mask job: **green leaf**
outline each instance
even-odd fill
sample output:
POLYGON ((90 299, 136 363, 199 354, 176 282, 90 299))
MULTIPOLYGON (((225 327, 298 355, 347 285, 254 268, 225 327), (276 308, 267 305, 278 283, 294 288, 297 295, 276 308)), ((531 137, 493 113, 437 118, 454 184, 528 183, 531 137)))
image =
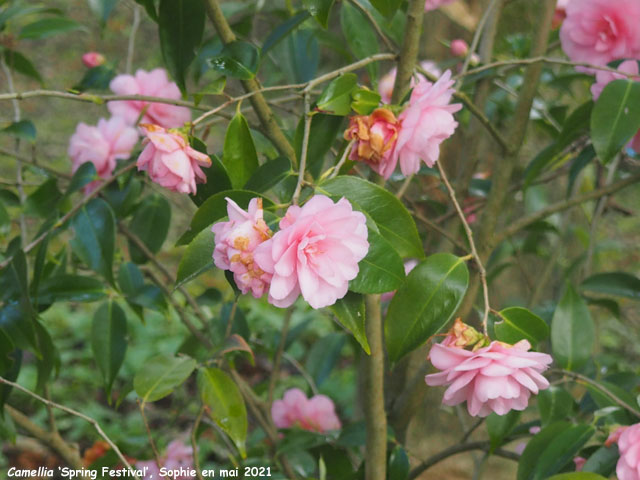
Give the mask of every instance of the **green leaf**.
POLYGON ((50 216, 57 206, 59 201, 63 196, 57 186, 57 181, 55 178, 51 178, 43 183, 33 192, 28 196, 25 205, 25 210, 28 214, 37 215, 41 217, 46 217, 50 216))
POLYGON ((624 272, 608 272, 594 275, 584 280, 580 286, 582 290, 603 294, 619 296, 636 300, 640 300, 640 279, 634 275, 624 272))
POLYGON ((148 15, 153 21, 157 22, 158 20, 158 14, 156 9, 155 0, 134 0, 136 3, 144 7, 148 15))
POLYGON ((112 210, 104 200, 94 199, 81 208, 70 222, 76 236, 70 241, 73 251, 89 268, 102 275, 113 285, 113 274, 112 270, 115 242, 115 218, 112 210))
POLYGON ((0 375, 2 375, 10 369, 13 364, 13 359, 9 356, 14 350, 14 344, 11 339, 5 331, 0 327, 0 375))
POLYGON ((550 441, 539 457, 534 470, 533 475, 530 476, 531 480, 543 480, 560 471, 564 467, 571 462, 580 450, 595 433, 595 429, 590 425, 579 424, 570 427, 550 440, 550 441))
POLYGON ((202 205, 206 199, 219 192, 232 189, 231 181, 225 168, 219 158, 215 155, 209 155, 206 150, 206 145, 197 138, 192 138, 192 147, 199 151, 208 155, 212 162, 210 167, 204 170, 207 179, 206 183, 197 185, 197 193, 188 197, 198 206, 202 205))
POLYGON ((203 88, 193 95, 196 105, 198 105, 204 96, 215 96, 222 95, 226 87, 226 76, 220 76, 208 84, 203 88))
POLYGON ((269 161, 258 167, 246 183, 245 189, 261 193, 265 192, 269 190, 289 176, 294 174, 292 169, 290 160, 285 157, 279 157, 269 161))
POLYGON ((94 67, 87 70, 78 84, 73 87, 76 90, 83 92, 89 90, 108 90, 111 81, 117 74, 116 70, 111 65, 100 65, 95 67, 94 67))
POLYGON ((640 129, 640 83, 629 79, 620 79, 609 83, 603 90, 594 107, 591 118, 591 138, 596 152, 601 161, 606 164, 617 154, 640 129))
POLYGON ((395 480, 406 480, 409 478, 410 466, 408 455, 404 448, 400 445, 396 445, 391 452, 389 456, 388 473, 389 474, 388 478, 395 480))
POLYGON ((161 49, 164 61, 170 73, 183 93, 186 91, 186 73, 189 66, 195 57, 196 51, 202 40, 206 15, 204 2, 197 0, 160 0, 158 12, 158 24, 161 49))
POLYGON ((247 413, 243 397, 234 381, 225 373, 221 370, 216 368, 206 368, 200 370, 198 376, 198 387, 203 404, 209 407, 208 413, 220 428, 228 434, 244 458, 246 457, 245 444, 248 426, 247 413))
POLYGON ((306 11, 301 11, 281 24, 272 31, 265 40, 260 54, 263 56, 283 39, 293 31, 311 15, 306 11))
POLYGON ((4 236, 8 234, 10 229, 11 218, 3 203, 0 200, 0 235, 4 236))
POLYGON ((36 68, 30 60, 22 54, 16 51, 5 49, 4 54, 5 61, 11 69, 36 81, 42 85, 44 84, 44 80, 36 68))
POLYGON ((111 389, 116 376, 123 363, 127 347, 127 323, 125 313, 112 299, 101 305, 95 313, 92 324, 91 339, 91 344, 94 357, 102 374, 107 395, 110 399, 111 389))
POLYGON ((318 22, 321 25, 327 29, 329 16, 333 5, 336 0, 302 0, 305 7, 309 12, 318 22))
MULTIPOLYGON (((171 207, 169 203, 162 195, 156 194, 151 194, 144 199, 136 209, 133 217, 129 225, 129 230, 138 237, 151 252, 155 254, 160 250, 168 234, 171 218, 171 207)), ((129 239, 129 252, 132 260, 136 263, 141 264, 148 260, 147 256, 129 239)))
POLYGON ((527 444, 525 449, 522 454, 518 465, 517 480, 530 480, 534 478, 534 471, 541 455, 553 440, 561 434, 571 428, 570 422, 556 422, 544 428, 531 439, 527 444))
POLYGON ((203 230, 211 225, 215 222, 227 216, 227 197, 234 201, 242 208, 246 209, 251 199, 257 197, 262 198, 264 208, 268 208, 273 207, 273 202, 257 193, 244 190, 228 190, 213 195, 206 200, 195 213, 189 228, 180 238, 177 242, 177 245, 184 245, 189 243, 203 230))
POLYGON ((438 332, 447 324, 460 305, 468 286, 469 274, 463 259, 445 253, 432 255, 415 267, 409 274, 405 282, 398 290, 391 301, 385 321, 385 337, 390 360, 394 362, 421 345, 438 332))
POLYGON ((363 296, 349 291, 347 295, 329 307, 331 311, 336 317, 338 322, 346 329, 351 332, 366 353, 370 354, 370 347, 366 336, 365 323, 365 306, 363 296))
POLYGON ((402 0, 371 0, 371 4, 384 16, 390 19, 402 4, 402 0))
POLYGON ((600 474, 606 476, 607 478, 614 472, 619 456, 618 449, 614 446, 608 447, 602 446, 590 455, 583 467, 583 472, 590 472, 600 474))
POLYGON ((58 34, 80 29, 85 30, 85 28, 79 23, 67 17, 52 17, 38 20, 23 27, 19 35, 19 39, 44 39, 58 34))
MULTIPOLYGON (((3 377, 10 381, 15 382, 20 372, 22 361, 22 350, 15 350, 9 354, 12 360, 12 364, 9 371, 1 373, 3 377)), ((11 392, 12 387, 8 385, 0 385, 0 420, 3 416, 4 412, 4 406, 11 392)))
POLYGON ((39 350, 41 354, 41 358, 36 358, 37 381, 36 388, 36 392, 43 392, 45 385, 48 381, 54 369, 58 372, 61 364, 59 352, 55 346, 49 333, 46 329, 40 322, 36 321, 35 326, 39 350))
POLYGON ((246 119, 239 111, 233 118, 229 124, 225 136, 223 155, 223 163, 229 175, 229 177, 234 188, 242 188, 259 166, 259 165, 254 143, 246 119))
POLYGON ((97 16, 102 26, 104 26, 109 18, 118 0, 87 0, 90 8, 93 13, 97 16))
POLYGON ((23 313, 16 303, 6 303, 0 310, 0 330, 4 332, 16 348, 22 349, 26 349, 39 354, 36 337, 35 322, 31 317, 25 317, 23 313))
POLYGON ((548 480, 607 480, 606 478, 600 475, 594 473, 584 472, 575 472, 571 473, 567 473, 555 475, 549 478, 548 480))
MULTIPOLYGON (((354 6, 348 2, 343 2, 340 17, 342 31, 349 47, 351 51, 357 59, 363 59, 380 52, 377 35, 368 19, 354 6)), ((371 80, 374 84, 377 82, 379 68, 377 63, 371 63, 367 67, 371 80)))
POLYGON ((498 415, 495 413, 490 414, 486 419, 487 429, 489 435, 491 452, 492 452, 503 444, 505 439, 514 429, 520 420, 521 415, 520 411, 513 410, 504 415, 498 415))
POLYGON ((344 116, 349 114, 351 110, 351 94, 357 86, 357 76, 352 73, 346 73, 336 78, 329 83, 317 101, 316 106, 317 110, 324 114, 344 116))
POLYGON ((497 340, 507 343, 514 344, 523 339, 527 340, 534 348, 540 342, 545 340, 549 335, 549 328, 546 323, 542 319, 525 308, 517 307, 511 307, 498 312, 502 322, 495 323, 494 328, 497 340))
POLYGON ((86 162, 81 164, 72 177, 66 192, 66 195, 69 195, 78 191, 90 183, 98 178, 95 166, 92 162, 86 162))
POLYGON ((341 352, 347 340, 347 336, 343 333, 338 333, 334 332, 326 335, 315 342, 308 353, 306 360, 305 367, 318 386, 319 386, 328 378, 332 371, 339 361, 341 352))
POLYGON ((29 120, 22 120, 17 122, 13 123, 6 127, 1 130, 0 129, 0 133, 4 133, 16 137, 20 139, 26 140, 32 143, 35 142, 36 136, 36 129, 33 123, 29 120))
POLYGON ((362 179, 350 176, 339 176, 321 184, 317 192, 324 191, 330 195, 338 197, 343 196, 355 204, 374 220, 381 235, 393 246, 400 256, 404 258, 409 257, 423 258, 424 254, 421 241, 414 221, 405 207, 393 194, 377 185, 362 179))
POLYGON ((133 382, 135 391, 142 400, 143 403, 157 401, 171 394, 176 387, 180 385, 191 375, 197 364, 195 360, 186 356, 176 357, 162 354, 149 359, 144 364, 135 374, 133 382))
POLYGON ((592 354, 595 341, 595 328, 587 304, 577 293, 571 284, 567 284, 565 292, 555 310, 551 326, 551 339, 553 356, 556 363, 562 368, 569 370, 579 369, 588 361, 592 354))
POLYGON ((224 75, 243 80, 253 79, 257 73, 260 61, 260 52, 255 46, 247 42, 239 41, 235 41, 224 46, 220 54, 207 59, 207 63, 211 66, 212 69, 224 75))
POLYGON ((38 292, 38 299, 39 303, 45 305, 53 303, 57 301, 72 302, 91 302, 104 298, 107 293, 104 287, 104 283, 97 279, 84 276, 68 274, 62 274, 50 277, 41 283, 38 292))
POLYGON ((573 408, 574 402, 573 398, 569 392, 562 388, 557 386, 552 386, 547 389, 539 392, 537 403, 543 425, 549 424, 563 420, 570 414, 573 408))
MULTIPOLYGON (((315 179, 319 176, 323 167, 325 159, 335 141, 338 134, 342 129, 344 118, 339 116, 319 114, 312 115, 307 156, 307 170, 315 179)), ((297 158, 300 158, 304 126, 304 118, 301 118, 297 127, 294 141, 297 158)))
POLYGON ((381 97, 379 93, 375 92, 363 87, 362 87, 352 92, 352 99, 351 108, 357 113, 361 115, 369 115, 379 106, 381 97))
POLYGON ((349 283, 349 288, 352 292, 371 294, 386 293, 397 289, 405 280, 404 266, 402 260, 394 248, 379 234, 369 228, 368 236, 369 246, 369 250, 366 256, 359 264, 359 272, 356 278, 349 283))
POLYGON ((206 228, 198 234, 188 246, 182 258, 178 267, 175 289, 195 278, 202 273, 213 267, 213 260, 212 256, 215 245, 214 240, 215 236, 210 228, 206 228))

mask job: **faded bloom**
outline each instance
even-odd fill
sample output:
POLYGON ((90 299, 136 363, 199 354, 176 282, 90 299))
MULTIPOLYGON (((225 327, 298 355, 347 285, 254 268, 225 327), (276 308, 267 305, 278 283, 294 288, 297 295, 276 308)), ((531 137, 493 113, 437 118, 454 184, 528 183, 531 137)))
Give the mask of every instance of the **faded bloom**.
MULTIPOLYGON (((394 67, 380 79, 378 86, 378 92, 381 96, 381 101, 386 104, 390 104, 397 73, 397 69, 394 67)), ((439 77, 443 74, 435 63, 431 61, 422 61, 420 64, 421 68, 435 76, 439 77)), ((412 79, 411 86, 414 87, 418 81, 427 81, 423 74, 418 74, 412 79)))
POLYGON ((229 221, 215 223, 212 228, 215 235, 215 247, 213 255, 215 265, 219 268, 233 272, 236 285, 245 294, 250 291, 255 298, 260 298, 268 288, 271 280, 271 275, 260 269, 254 261, 253 253, 257 246, 271 237, 271 232, 263 219, 262 198, 254 198, 249 202, 248 211, 244 211, 233 200, 226 198, 229 221))
POLYGON ((291 205, 279 225, 280 229, 272 238, 261 244, 254 250, 254 257, 257 264, 263 271, 273 275, 269 291, 269 302, 276 306, 284 308, 290 306, 300 294, 315 309, 331 305, 347 294, 348 282, 356 277, 359 271, 358 262, 366 256, 368 249, 366 219, 362 213, 353 210, 349 201, 343 197, 336 204, 328 197, 321 195, 315 195, 302 207, 291 205))
POLYGON ((104 64, 106 61, 105 57, 101 53, 95 52, 88 52, 82 55, 82 61, 85 66, 89 68, 93 68, 104 64))
POLYGON ((566 17, 566 8, 570 0, 558 0, 556 4, 556 8, 552 22, 552 29, 559 29, 563 22, 566 17))
MULTIPOLYGON (((169 104, 132 100, 108 102, 109 111, 114 115, 122 116, 129 124, 134 125, 144 111, 141 122, 155 124, 165 128, 180 127, 191 119, 191 114, 188 108, 169 104)), ((168 79, 166 71, 160 67, 149 72, 142 70, 138 70, 135 75, 122 74, 115 77, 110 84, 111 91, 119 95, 142 95, 177 100, 182 97, 176 84, 168 79)))
POLYGON ((616 468, 616 473, 619 480, 640 480, 640 423, 625 427, 620 427, 610 436, 606 443, 610 446, 612 442, 617 442, 620 455, 616 468))
POLYGON ((335 412, 335 406, 332 400, 328 397, 324 395, 316 395, 308 399, 300 389, 294 388, 286 392, 281 400, 277 400, 272 403, 271 414, 275 425, 279 428, 285 428, 298 427, 305 430, 323 433, 332 430, 337 430, 341 428, 341 423, 335 412))
POLYGON ((640 22, 640 2, 636 0, 577 0, 569 2, 566 6, 566 17, 560 30, 560 37, 563 50, 573 62, 583 62, 595 65, 605 65, 612 60, 628 58, 637 58, 640 54, 640 30, 638 26, 640 22))
POLYGON ((461 39, 454 39, 450 45, 450 50, 452 55, 456 57, 464 57, 468 54, 469 50, 469 46, 465 40, 461 39))
MULTIPOLYGON (((194 466, 193 451, 192 447, 186 445, 180 440, 173 440, 167 447, 165 455, 159 459, 160 466, 159 467, 155 460, 139 461, 135 464, 136 468, 142 470, 146 467, 148 468, 143 480, 155 480, 159 479, 164 480, 168 478, 164 476, 160 475, 160 467, 163 467, 168 470, 175 471, 181 468, 185 470, 193 469, 194 466)), ((178 475, 172 480, 191 480, 192 476, 178 475)))
POLYGON ((185 137, 180 133, 171 130, 167 130, 157 125, 139 124, 146 136, 143 142, 144 148, 137 161, 138 171, 147 171, 152 180, 167 189, 183 193, 196 194, 196 182, 206 183, 206 177, 200 167, 209 167, 212 162, 208 156, 192 148, 185 137))
POLYGON ((453 406, 466 401, 468 411, 471 416, 487 417, 492 411, 502 416, 512 410, 525 410, 531 393, 537 394, 539 390, 548 388, 549 383, 541 374, 553 360, 548 354, 527 351, 532 347, 527 340, 523 340, 512 346, 495 340, 487 346, 471 351, 459 347, 440 344, 434 344, 430 352, 431 363, 442 372, 425 376, 426 383, 431 386, 448 385, 443 400, 444 405, 453 406))
POLYGON ((400 114, 399 119, 401 126, 392 160, 394 164, 399 160, 402 173, 406 176, 417 173, 420 167, 420 161, 423 160, 429 167, 433 166, 438 159, 440 151, 440 144, 453 134, 458 124, 452 114, 462 109, 462 104, 449 104, 454 90, 452 89, 453 81, 449 70, 434 84, 427 81, 422 81, 414 88, 407 108, 400 114))
POLYGON ((456 0, 426 0, 425 7, 425 11, 429 11, 434 10, 444 5, 449 4, 454 2, 456 0))
POLYGON ((454 324, 440 345, 447 347, 466 348, 471 347, 475 350, 488 345, 488 340, 485 336, 472 327, 462 322, 460 318, 457 318, 454 322, 454 324))
POLYGON ((385 178, 389 178, 395 168, 395 163, 390 162, 398 135, 399 125, 395 115, 390 110, 383 108, 378 108, 369 115, 359 115, 351 117, 349 126, 344 135, 345 139, 355 141, 349 159, 366 162, 372 169, 385 178))
MULTIPOLYGON (((83 164, 87 162, 93 163, 99 176, 103 178, 110 176, 116 165, 116 160, 129 158, 134 147, 138 140, 138 132, 133 128, 129 126, 120 117, 112 117, 108 120, 100 119, 96 126, 90 126, 82 122, 77 125, 75 133, 71 136, 68 149, 68 153, 72 161, 72 171, 74 172, 83 164)), ((91 190, 95 182, 88 185, 87 190, 91 190)))

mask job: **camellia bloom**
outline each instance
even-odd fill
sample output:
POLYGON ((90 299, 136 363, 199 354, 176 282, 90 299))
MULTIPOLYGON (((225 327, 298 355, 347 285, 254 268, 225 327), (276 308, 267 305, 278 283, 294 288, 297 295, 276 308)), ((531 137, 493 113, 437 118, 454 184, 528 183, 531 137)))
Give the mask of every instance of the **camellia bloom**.
POLYGON ((181 133, 165 129, 156 125, 140 124, 146 136, 143 142, 144 148, 137 161, 138 171, 147 171, 152 180, 167 189, 183 193, 196 194, 196 182, 206 183, 206 177, 200 167, 209 167, 212 163, 208 156, 192 148, 185 137, 181 133))
POLYGON ((229 221, 215 223, 212 228, 215 235, 215 247, 213 255, 215 265, 219 268, 233 272, 236 285, 245 294, 250 291, 255 298, 260 298, 268 288, 271 280, 271 275, 260 269, 254 261, 253 253, 257 246, 271 237, 271 232, 263 219, 262 198, 255 198, 250 201, 248 211, 244 211, 232 200, 226 197, 229 221))
POLYGON ((408 106, 399 116, 401 126, 396 145, 391 159, 394 164, 399 161, 401 170, 405 176, 417 173, 420 167, 421 159, 431 168, 439 158, 440 144, 453 134, 458 124, 452 114, 462 109, 462 104, 449 104, 454 90, 452 89, 453 81, 449 70, 435 84, 423 80, 414 87, 408 106))
POLYGON ((82 61, 85 66, 89 68, 93 68, 102 65, 106 62, 105 56, 97 52, 88 52, 82 55, 82 61))
POLYGON ((487 417, 492 411, 502 416, 511 410, 524 410, 527 406, 531 393, 537 394, 539 390, 548 388, 549 382, 541 374, 553 360, 548 354, 527 351, 532 347, 527 340, 522 340, 514 345, 493 341, 487 346, 481 346, 483 342, 476 343, 474 352, 452 345, 434 344, 430 352, 430 360, 436 368, 443 371, 425 377, 426 383, 431 386, 448 385, 443 400, 444 405, 453 406, 466 401, 469 415, 487 417))
MULTIPOLYGON (((116 165, 116 160, 129 158, 133 149, 139 138, 138 133, 135 129, 126 124, 124 120, 119 117, 113 117, 108 120, 100 119, 96 126, 90 126, 84 123, 79 123, 74 134, 70 138, 68 153, 72 161, 72 171, 74 172, 83 164, 87 162, 93 163, 99 176, 105 178, 110 176, 116 165)), ((95 183, 93 182, 86 188, 90 190, 95 183)))
POLYGON ((260 244, 254 251, 254 257, 259 268, 273 276, 269 290, 269 302, 276 306, 284 308, 290 306, 300 294, 315 309, 331 305, 347 294, 348 282, 356 277, 359 271, 358 262, 366 256, 369 247, 365 215, 353 210, 349 201, 343 197, 336 203, 324 195, 315 195, 302 207, 294 205, 288 208, 286 214, 279 224, 280 230, 270 239, 260 244))
POLYGON ((616 473, 619 480, 640 480, 640 423, 625 427, 619 427, 607 440, 606 445, 610 445, 617 441, 620 455, 616 468, 616 473))
POLYGON ((452 3, 456 0, 426 0, 425 7, 425 11, 429 11, 434 10, 441 7, 441 6, 452 3))
MULTIPOLYGON (((171 128, 180 127, 191 119, 189 108, 161 103, 152 103, 144 101, 127 100, 110 102, 108 104, 109 111, 114 115, 122 116, 129 124, 134 125, 143 112, 142 122, 158 125, 165 128, 171 128)), ((142 70, 138 70, 135 75, 122 74, 115 77, 110 83, 110 87, 113 92, 120 95, 140 95, 157 97, 178 100, 182 97, 176 84, 168 79, 166 71, 160 67, 149 72, 142 70)))
POLYGON ((335 411, 335 406, 332 400, 328 397, 324 395, 316 395, 311 398, 307 398, 304 392, 294 387, 286 392, 281 400, 277 400, 272 403, 271 414, 275 425, 279 428, 285 428, 298 427, 305 430, 323 433, 332 430, 337 430, 341 428, 341 423, 335 411))
POLYGON ((563 50, 573 62, 583 62, 595 65, 605 65, 612 60, 630 58, 637 58, 640 54, 640 31, 637 27, 640 22, 640 3, 636 0, 577 0, 568 2, 565 9, 566 17, 560 30, 560 38, 563 50))
MULTIPOLYGON (((194 463, 192 447, 186 445, 180 440, 173 440, 167 447, 166 453, 160 460, 160 466, 173 472, 177 471, 181 468, 186 471, 193 469, 194 463)), ((140 461, 136 462, 136 468, 142 470, 146 467, 147 469, 143 480, 148 480, 167 479, 167 477, 160 475, 160 470, 155 460, 150 460, 146 461, 140 461)), ((193 477, 184 475, 178 475, 172 480, 189 480, 193 477)))
POLYGON ((561 26, 563 22, 566 17, 566 8, 570 0, 558 0, 556 4, 556 8, 552 22, 552 29, 557 29, 561 26))
POLYGON ((349 126, 344 135, 345 139, 355 141, 349 159, 356 161, 364 161, 375 171, 385 178, 389 178, 395 168, 395 164, 390 162, 398 135, 399 123, 392 111, 384 108, 378 108, 368 116, 360 115, 351 117, 349 126))
POLYGON ((456 57, 464 57, 468 54, 469 50, 469 46, 465 40, 461 39, 454 39, 450 45, 450 50, 452 55, 456 57))
MULTIPOLYGON (((380 79, 378 86, 378 92, 381 96, 381 101, 387 104, 391 103, 391 99, 397 73, 397 69, 394 67, 380 79)), ((421 61, 420 65, 422 69, 437 77, 441 76, 442 72, 434 62, 430 61, 421 61)), ((419 74, 412 79, 411 86, 414 87, 418 81, 427 81, 423 74, 419 74)))

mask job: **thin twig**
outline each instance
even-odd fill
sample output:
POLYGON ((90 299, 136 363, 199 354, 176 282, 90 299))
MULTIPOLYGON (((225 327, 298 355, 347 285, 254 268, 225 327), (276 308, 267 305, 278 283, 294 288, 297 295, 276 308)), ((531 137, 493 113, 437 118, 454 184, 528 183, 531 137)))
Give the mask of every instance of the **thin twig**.
POLYGON ((154 459, 157 466, 159 470, 162 466, 161 458, 154 441, 152 435, 144 410, 145 403, 138 398, 137 401, 143 422, 152 451, 154 455, 154 459))
POLYGON ((308 149, 310 132, 312 117, 310 113, 310 101, 309 94, 305 89, 304 96, 304 128, 301 153, 300 158, 298 177, 295 189, 292 198, 292 203, 297 206, 300 196, 305 173, 308 149))
POLYGON ((352 139, 347 145, 339 161, 333 168, 333 170, 328 177, 329 179, 334 178, 339 174, 340 170, 346 161, 352 149, 356 139, 352 139))
POLYGON ((272 405, 274 390, 279 376, 281 361, 285 348, 291 319, 294 310, 290 307, 285 314, 283 324, 281 331, 281 336, 277 351, 274 356, 273 367, 270 377, 268 391, 268 403, 272 405))
POLYGON ((466 251, 467 247, 461 243, 454 237, 448 232, 437 224, 428 219, 421 213, 415 209, 411 212, 414 217, 421 221, 428 228, 442 235, 446 239, 450 241, 451 243, 462 251, 466 251))
POLYGON ((28 395, 42 403, 58 409, 84 420, 92 425, 100 436, 106 441, 122 463, 130 472, 133 476, 139 480, 136 470, 134 470, 117 446, 104 432, 98 422, 94 419, 73 409, 46 399, 18 384, 0 376, 0 383, 8 385, 28 395))
POLYGON ((141 18, 140 10, 141 8, 139 4, 135 4, 133 10, 133 19, 131 31, 129 36, 126 63, 126 73, 130 74, 132 70, 133 60, 135 49, 135 40, 138 28, 140 24, 141 18))
POLYGON ((480 20, 478 24, 468 52, 465 58, 462 68, 458 77, 462 78, 468 69, 471 60, 476 51, 486 24, 493 10, 497 4, 500 0, 491 0, 483 15, 480 20))
POLYGON ((197 431, 204 415, 206 407, 204 404, 200 409, 193 426, 191 434, 191 443, 193 451, 194 466, 198 480, 203 480, 202 472, 199 459, 199 454, 197 442, 197 431))

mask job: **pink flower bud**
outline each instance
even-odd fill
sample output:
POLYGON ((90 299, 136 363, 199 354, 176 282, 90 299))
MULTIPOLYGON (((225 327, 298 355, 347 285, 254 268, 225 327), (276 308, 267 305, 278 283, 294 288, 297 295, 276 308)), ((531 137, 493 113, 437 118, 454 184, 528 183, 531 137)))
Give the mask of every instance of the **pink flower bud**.
POLYGON ((206 183, 206 177, 200 167, 211 167, 211 161, 208 156, 192 148, 185 137, 180 133, 165 129, 156 125, 140 124, 146 136, 143 142, 144 148, 137 161, 138 171, 147 171, 152 180, 167 189, 183 193, 196 194, 196 183, 206 183))
POLYGON ((274 401, 272 405, 271 412, 274 423, 278 428, 287 428, 298 427, 305 430, 323 433, 332 430, 337 430, 341 428, 341 423, 335 412, 335 406, 332 400, 328 397, 324 395, 316 395, 309 399, 306 396, 300 389, 295 388, 287 391, 281 400, 274 401))
POLYGON ((461 39, 456 39, 451 42, 450 49, 452 55, 456 57, 464 57, 468 54, 469 46, 465 40, 461 39))
MULTIPOLYGON (((381 101, 386 104, 390 104, 397 73, 397 69, 394 67, 380 79, 378 86, 378 91, 381 96, 381 101)), ((419 63, 422 69, 437 77, 441 76, 442 72, 434 62, 426 60, 419 63)), ((423 74, 417 74, 412 78, 411 87, 414 87, 418 81, 427 81, 423 74)))
POLYGON ((106 62, 106 58, 101 53, 95 52, 88 52, 82 55, 82 61, 84 65, 88 68, 93 68, 102 65, 106 62))
POLYGON ((578 456, 577 456, 573 458, 573 461, 575 465, 575 471, 582 471, 583 468, 587 460, 586 458, 578 456))
POLYGON ((263 219, 262 198, 254 198, 249 202, 248 212, 243 210, 231 199, 227 198, 227 209, 229 218, 228 222, 218 222, 213 225, 212 230, 215 234, 215 248, 213 253, 214 263, 218 268, 233 272, 236 285, 245 294, 250 291, 255 298, 260 298, 269 287, 272 275, 265 272, 254 262, 254 250, 262 243, 271 238, 271 232, 263 219))

